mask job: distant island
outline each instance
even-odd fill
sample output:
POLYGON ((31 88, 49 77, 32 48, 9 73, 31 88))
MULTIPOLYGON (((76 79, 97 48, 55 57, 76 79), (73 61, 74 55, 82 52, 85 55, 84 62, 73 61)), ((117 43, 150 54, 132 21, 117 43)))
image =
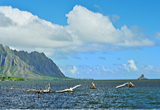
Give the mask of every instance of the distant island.
POLYGON ((24 81, 24 79, 19 77, 20 78, 10 77, 0 77, 0 81, 24 81))
POLYGON ((58 80, 63 79, 61 80, 70 79, 64 76, 66 75, 63 74, 59 68, 51 59, 47 58, 45 54, 44 53, 40 53, 35 51, 30 53, 24 51, 20 51, 12 50, 7 46, 4 47, 1 43, 0 46, 0 76, 7 77, 12 77, 16 78, 20 77, 26 80, 58 80))
POLYGON ((147 80, 147 78, 145 78, 143 74, 137 79, 140 80, 147 80))

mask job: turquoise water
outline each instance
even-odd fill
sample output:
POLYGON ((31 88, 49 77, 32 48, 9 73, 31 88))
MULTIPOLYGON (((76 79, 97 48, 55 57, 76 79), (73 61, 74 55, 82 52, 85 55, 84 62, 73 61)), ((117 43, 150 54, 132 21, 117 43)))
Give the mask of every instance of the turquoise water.
POLYGON ((89 89, 91 85, 92 81, 21 81, 0 81, 0 108, 3 109, 10 109, 10 108, 14 109, 18 108, 19 109, 80 109, 84 108, 89 109, 95 108, 94 109, 100 108, 103 109, 156 109, 160 108, 160 80, 146 80, 142 81, 134 80, 130 81, 136 86, 133 88, 126 88, 116 89, 112 87, 128 82, 130 82, 125 80, 123 81, 118 80, 120 81, 93 81, 98 89, 89 89), (10 88, 32 89, 43 90, 48 82, 49 83, 51 84, 51 88, 53 91, 62 90, 76 85, 81 84, 81 87, 75 89, 75 92, 71 93, 72 92, 58 93, 46 93, 42 94, 34 93, 30 93, 19 90, 13 89, 7 89, 10 88), (41 96, 41 98, 38 97, 41 96))

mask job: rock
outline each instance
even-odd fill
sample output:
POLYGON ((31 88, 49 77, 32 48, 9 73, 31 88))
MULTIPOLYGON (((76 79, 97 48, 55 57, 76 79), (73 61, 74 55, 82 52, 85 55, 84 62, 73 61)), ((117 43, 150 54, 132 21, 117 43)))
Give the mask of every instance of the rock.
POLYGON ((135 85, 130 82, 128 85, 128 87, 135 87, 133 86, 135 85))
POLYGON ((143 74, 137 79, 140 80, 147 80, 147 78, 145 78, 143 74))
POLYGON ((96 88, 93 82, 92 83, 92 87, 91 85, 90 89, 96 89, 96 88))

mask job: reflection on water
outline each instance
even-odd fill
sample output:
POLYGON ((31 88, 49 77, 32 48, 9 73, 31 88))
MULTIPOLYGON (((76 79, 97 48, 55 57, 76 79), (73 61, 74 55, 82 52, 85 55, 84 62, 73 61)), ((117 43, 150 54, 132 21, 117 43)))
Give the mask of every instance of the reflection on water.
POLYGON ((92 108, 109 108, 138 109, 143 109, 160 108, 160 80, 151 80, 141 81, 135 80, 131 82, 135 85, 135 88, 127 88, 115 89, 116 86, 127 82, 128 81, 94 81, 95 84, 97 89, 89 89, 91 85, 92 81, 25 81, 21 82, 17 81, 9 82, 11 81, 1 81, 0 84, 0 108, 3 109, 7 109, 11 108, 13 109, 17 108, 22 109, 43 109, 41 108, 50 109, 71 109, 92 108), (41 90, 45 89, 45 87, 47 83, 51 83, 51 90, 55 91, 64 89, 75 86, 76 85, 81 84, 81 87, 75 89, 75 92, 71 93, 72 92, 58 93, 46 93, 42 94, 34 93, 29 93, 22 91, 14 89, 7 89, 5 88, 9 88, 34 89, 41 90), (38 97, 41 96, 41 98, 38 97))

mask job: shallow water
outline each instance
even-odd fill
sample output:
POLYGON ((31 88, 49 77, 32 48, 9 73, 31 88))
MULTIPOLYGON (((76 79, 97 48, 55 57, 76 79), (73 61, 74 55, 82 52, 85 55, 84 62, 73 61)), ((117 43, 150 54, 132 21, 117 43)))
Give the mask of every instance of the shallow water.
POLYGON ((132 80, 131 82, 136 86, 133 88, 126 88, 116 89, 112 87, 125 83, 130 81, 94 81, 95 85, 96 85, 97 89, 89 89, 92 81, 1 81, 0 84, 0 108, 3 109, 10 109, 8 108, 17 109, 15 108, 24 109, 72 109, 93 108, 99 108, 116 109, 114 108, 123 109, 156 109, 160 108, 160 80, 143 80, 145 81, 132 80), (75 92, 71 93, 72 92, 58 93, 46 93, 42 94, 34 93, 30 93, 19 90, 13 89, 7 89, 9 88, 34 89, 40 90, 44 90, 47 83, 50 83, 52 91, 62 90, 76 85, 81 84, 81 87, 75 89, 75 92), (38 97, 41 96, 41 98, 38 97))

